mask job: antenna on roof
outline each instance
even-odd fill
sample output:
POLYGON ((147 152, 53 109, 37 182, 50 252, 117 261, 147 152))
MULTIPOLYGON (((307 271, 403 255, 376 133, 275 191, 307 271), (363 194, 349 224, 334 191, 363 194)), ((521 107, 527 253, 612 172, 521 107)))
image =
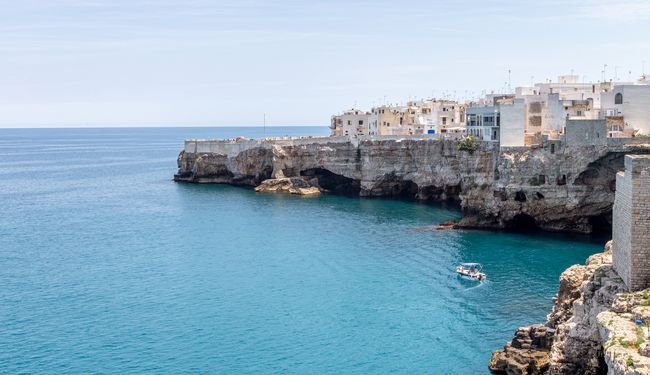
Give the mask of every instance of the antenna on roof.
POLYGON ((508 69, 508 92, 511 92, 512 91, 511 86, 511 69, 508 69))

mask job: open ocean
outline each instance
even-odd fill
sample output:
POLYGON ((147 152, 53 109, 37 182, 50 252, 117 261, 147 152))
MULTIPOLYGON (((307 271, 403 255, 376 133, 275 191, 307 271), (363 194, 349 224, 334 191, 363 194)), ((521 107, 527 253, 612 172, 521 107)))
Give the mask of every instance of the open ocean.
MULTIPOLYGON (((426 228, 460 215, 456 208, 403 201, 332 196, 306 197, 255 193, 252 189, 215 185, 176 184, 172 180, 184 138, 261 137, 263 128, 108 128, 102 129, 0 129, 0 373, 65 374, 183 374, 425 374, 486 374, 490 351, 501 348, 519 326, 545 320, 562 270, 601 250, 605 240, 554 234, 519 234, 477 231, 431 231, 426 228), (456 278, 453 268, 461 261, 482 262, 489 280, 481 285, 456 278)), ((327 127, 266 127, 266 135, 327 135, 327 127)))

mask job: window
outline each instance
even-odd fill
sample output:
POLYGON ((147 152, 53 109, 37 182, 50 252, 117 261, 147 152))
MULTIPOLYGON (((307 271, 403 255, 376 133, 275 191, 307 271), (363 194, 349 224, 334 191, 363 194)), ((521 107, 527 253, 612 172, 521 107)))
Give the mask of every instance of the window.
POLYGON ((447 118, 446 117, 442 117, 442 124, 445 125, 446 125, 447 121, 447 118))
POLYGON ((358 123, 359 125, 363 125, 363 120, 359 120, 358 123))
POLYGON ((623 104, 623 95, 621 93, 617 93, 615 96, 615 104, 623 104))
POLYGON ((347 125, 351 125, 351 121, 349 119, 347 122, 347 125))

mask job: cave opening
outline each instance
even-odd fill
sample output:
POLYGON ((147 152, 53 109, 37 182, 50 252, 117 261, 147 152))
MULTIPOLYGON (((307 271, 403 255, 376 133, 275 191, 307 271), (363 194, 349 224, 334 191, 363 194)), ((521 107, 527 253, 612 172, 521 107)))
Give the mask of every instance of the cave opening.
POLYGON ((608 154, 593 162, 588 164, 587 168, 579 174, 573 182, 574 185, 600 187, 608 192, 614 192, 615 188, 616 174, 620 171, 624 169, 624 153, 614 152, 608 154))
POLYGON ((416 183, 410 180, 405 180, 393 173, 384 175, 379 181, 377 181, 374 185, 367 193, 367 196, 378 197, 388 197, 412 200, 419 200, 424 201, 428 199, 427 194, 432 192, 421 191, 416 183))
POLYGON ((538 226, 535 220, 532 216, 525 214, 521 213, 516 215, 505 223, 505 228, 512 231, 523 232, 530 232, 538 230, 538 226))
POLYGON ((460 202, 460 193, 461 189, 460 185, 447 185, 443 187, 439 187, 431 185, 427 186, 420 186, 416 198, 417 200, 427 202, 442 202, 447 201, 460 202))
POLYGON ((612 210, 610 210, 597 215, 591 216, 588 218, 588 222, 591 227, 591 233, 598 236, 601 235, 607 236, 611 235, 612 231, 612 210))
POLYGON ((319 186, 329 192, 342 195, 349 195, 358 196, 360 192, 360 181, 337 174, 323 168, 312 168, 300 172, 300 175, 308 179, 315 178, 319 186))
POLYGON ((523 191, 520 191, 516 192, 514 200, 518 202, 526 202, 527 198, 525 193, 523 191))

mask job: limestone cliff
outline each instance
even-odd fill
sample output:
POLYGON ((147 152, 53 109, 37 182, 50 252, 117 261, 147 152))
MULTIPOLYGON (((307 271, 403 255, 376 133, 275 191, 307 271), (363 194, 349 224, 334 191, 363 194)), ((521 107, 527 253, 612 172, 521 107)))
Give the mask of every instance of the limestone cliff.
POLYGON ((496 372, 511 374, 632 374, 650 374, 650 290, 627 294, 625 285, 612 266, 611 242, 606 245, 605 252, 590 257, 584 266, 572 266, 561 275, 559 291, 553 302, 553 308, 544 325, 535 325, 518 329, 513 339, 501 350, 494 352, 488 367, 496 372))
POLYGON ((464 215, 460 225, 466 227, 500 228, 538 227, 546 230, 588 232, 609 227, 614 194, 616 172, 622 169, 624 153, 650 153, 650 145, 619 144, 575 147, 561 146, 530 148, 500 148, 490 143, 481 143, 475 152, 459 151, 456 141, 411 137, 351 137, 261 141, 188 141, 184 151, 179 154, 176 181, 231 184, 257 186, 265 179, 299 177, 315 180, 322 189, 333 193, 363 196, 403 197, 423 201, 454 200, 460 202, 464 215))

